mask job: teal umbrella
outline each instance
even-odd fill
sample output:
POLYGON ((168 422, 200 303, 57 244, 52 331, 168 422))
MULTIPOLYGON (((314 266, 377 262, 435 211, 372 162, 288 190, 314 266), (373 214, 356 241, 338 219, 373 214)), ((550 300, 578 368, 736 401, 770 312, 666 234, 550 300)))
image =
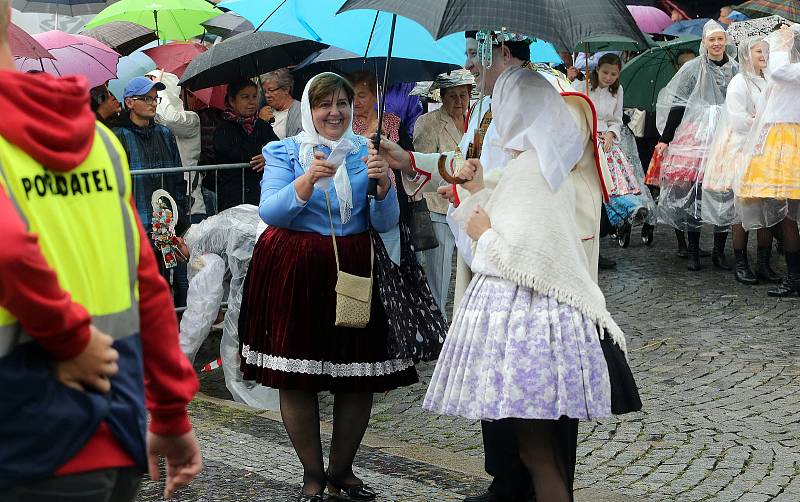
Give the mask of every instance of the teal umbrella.
POLYGON ((659 43, 657 47, 651 48, 627 63, 623 69, 619 80, 624 90, 624 107, 637 108, 649 111, 655 111, 659 92, 663 89, 676 73, 675 67, 678 53, 684 49, 690 49, 698 53, 701 39, 697 37, 682 37, 671 41, 659 43))
POLYGON ((223 13, 205 0, 121 0, 112 4, 99 13, 93 20, 86 24, 85 29, 93 28, 113 21, 129 21, 150 28, 156 32, 160 40, 187 40, 202 34, 205 30, 201 24, 223 13))

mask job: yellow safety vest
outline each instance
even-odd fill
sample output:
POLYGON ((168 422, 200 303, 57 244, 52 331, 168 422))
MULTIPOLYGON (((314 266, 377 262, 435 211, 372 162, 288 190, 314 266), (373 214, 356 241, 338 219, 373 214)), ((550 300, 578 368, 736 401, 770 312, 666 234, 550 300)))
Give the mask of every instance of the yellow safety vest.
MULTIPOLYGON (((139 240, 134 213, 130 205, 131 189, 130 175, 124 151, 112 133, 98 122, 91 152, 84 162, 74 170, 67 172, 48 170, 19 148, 0 137, 0 185, 9 197, 30 232, 37 235, 40 250, 47 262, 57 275, 61 287, 89 312, 95 327, 117 339, 139 333, 137 268, 139 253, 139 240)), ((14 317, 0 306, 0 357, 10 353, 19 344, 31 341, 14 317)))

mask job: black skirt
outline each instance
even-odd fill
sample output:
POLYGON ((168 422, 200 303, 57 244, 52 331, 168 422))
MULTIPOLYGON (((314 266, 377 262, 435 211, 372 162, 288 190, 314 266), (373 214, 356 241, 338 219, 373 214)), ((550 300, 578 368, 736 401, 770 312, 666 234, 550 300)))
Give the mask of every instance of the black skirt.
MULTIPOLYGON (((261 236, 255 247, 245 284, 239 325, 241 368, 245 378, 273 388, 313 391, 381 392, 415 383, 419 380, 412 360, 389 357, 387 347, 387 319, 374 280, 370 323, 362 329, 335 326, 336 285, 337 273, 331 236, 270 227, 261 236)), ((341 270, 364 277, 370 274, 370 238, 368 233, 337 237, 341 270)))

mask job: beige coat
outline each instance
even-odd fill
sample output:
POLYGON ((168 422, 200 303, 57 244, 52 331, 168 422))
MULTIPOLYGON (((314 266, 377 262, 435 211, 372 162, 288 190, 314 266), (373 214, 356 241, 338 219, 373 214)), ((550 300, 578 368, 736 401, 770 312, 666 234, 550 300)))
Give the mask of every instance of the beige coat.
MULTIPOLYGON (((413 142, 415 151, 423 153, 442 153, 454 151, 463 135, 456 125, 453 119, 443 108, 421 115, 415 123, 413 142)), ((447 214, 448 202, 434 193, 424 193, 429 210, 441 214, 447 214)))

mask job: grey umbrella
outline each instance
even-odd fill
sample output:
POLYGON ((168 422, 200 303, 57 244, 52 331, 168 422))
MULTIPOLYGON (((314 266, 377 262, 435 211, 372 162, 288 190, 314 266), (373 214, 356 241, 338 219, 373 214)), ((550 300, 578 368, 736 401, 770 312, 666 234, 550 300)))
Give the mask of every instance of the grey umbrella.
POLYGON ((390 12, 415 20, 423 26, 437 39, 454 32, 485 29, 505 30, 547 40, 558 47, 571 50, 584 40, 610 35, 620 35, 648 46, 646 39, 622 0, 346 0, 338 12, 356 9, 372 9, 390 12))
POLYGON ((229 83, 242 78, 251 78, 270 71, 299 64, 312 54, 327 48, 325 44, 293 36, 270 32, 248 32, 239 34, 216 45, 210 50, 195 57, 188 66, 179 84, 191 90, 196 90, 229 83))
POLYGON ((81 34, 95 39, 101 42, 115 50, 122 55, 126 56, 147 44, 158 39, 154 31, 135 23, 123 21, 115 21, 81 32, 81 34))
POLYGON ((78 16, 96 14, 100 12, 105 8, 119 0, 33 0, 29 1, 23 0, 14 0, 12 6, 21 12, 32 12, 53 14, 71 16, 78 16))
POLYGON ((225 38, 231 37, 240 33, 249 32, 254 31, 254 25, 246 19, 232 12, 227 12, 200 24, 210 33, 225 38))
MULTIPOLYGON (((331 71, 343 74, 348 74, 360 71, 367 71, 381 76, 385 72, 386 58, 371 57, 366 59, 362 56, 337 47, 330 47, 310 57, 304 62, 298 65, 293 71, 301 80, 308 80, 316 74, 326 71, 331 71)), ((391 70, 388 85, 434 79, 437 75, 458 69, 459 65, 419 60, 393 57, 391 61, 391 70)))

